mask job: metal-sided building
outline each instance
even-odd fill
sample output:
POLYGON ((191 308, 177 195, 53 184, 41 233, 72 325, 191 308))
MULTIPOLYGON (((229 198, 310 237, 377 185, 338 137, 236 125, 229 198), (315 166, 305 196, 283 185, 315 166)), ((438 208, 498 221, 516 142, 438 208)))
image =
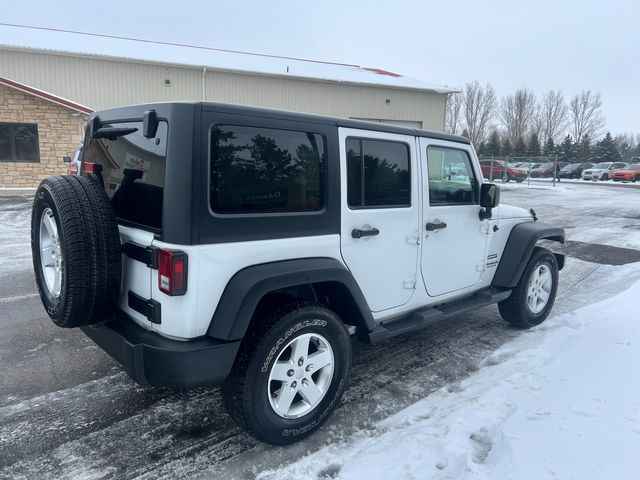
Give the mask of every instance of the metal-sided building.
POLYGON ((374 121, 439 131, 444 129, 446 98, 453 90, 379 69, 327 62, 226 52, 198 51, 197 64, 181 64, 181 50, 164 48, 146 52, 149 57, 163 60, 147 60, 16 47, 0 46, 0 187, 35 187, 44 176, 64 172, 63 156, 71 155, 81 138, 82 122, 88 112, 121 105, 174 100, 226 102, 374 121))

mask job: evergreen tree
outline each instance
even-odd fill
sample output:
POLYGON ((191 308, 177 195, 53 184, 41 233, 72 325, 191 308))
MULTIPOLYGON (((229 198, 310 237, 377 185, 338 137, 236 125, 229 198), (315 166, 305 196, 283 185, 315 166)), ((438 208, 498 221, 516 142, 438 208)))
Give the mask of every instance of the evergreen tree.
POLYGON ((571 135, 567 134, 565 138, 562 143, 558 145, 556 152, 560 161, 571 161, 575 158, 576 154, 575 149, 575 144, 571 135))
POLYGON ((543 148, 543 154, 546 156, 552 156, 556 154, 556 147, 553 138, 549 137, 546 141, 543 148))
POLYGON ((516 157, 517 156, 523 156, 526 154, 527 146, 521 136, 517 140, 514 148, 516 157))
POLYGON ((576 154, 579 160, 583 162, 587 162, 591 159, 593 155, 591 141, 589 134, 585 134, 578 145, 576 145, 576 154))
POLYGON ((508 156, 513 154, 513 148, 509 139, 505 137, 502 147, 501 155, 504 156, 508 156))
POLYGON ((595 155, 598 162, 614 162, 621 161, 621 156, 617 146, 610 133, 611 132, 607 132, 603 139, 596 144, 595 151, 595 155))
POLYGON ((533 132, 530 137, 527 147, 526 154, 531 157, 536 157, 540 156, 541 152, 541 147, 540 143, 539 138, 536 132, 533 132))
POLYGON ((470 137, 469 133, 467 129, 464 129, 462 132, 462 136, 464 136, 464 137, 469 139, 470 137))
POLYGON ((501 147, 499 133, 495 130, 493 130, 486 145, 485 150, 485 154, 489 156, 498 156, 500 153, 501 147))
POLYGON ((486 155, 486 144, 484 140, 480 142, 478 146, 477 153, 480 155, 486 155))

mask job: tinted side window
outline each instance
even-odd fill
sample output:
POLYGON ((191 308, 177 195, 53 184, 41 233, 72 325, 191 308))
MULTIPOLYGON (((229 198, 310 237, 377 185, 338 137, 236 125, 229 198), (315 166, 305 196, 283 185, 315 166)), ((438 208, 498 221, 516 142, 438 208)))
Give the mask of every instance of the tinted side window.
POLYGON ((410 159, 408 146, 404 143, 353 138, 349 138, 346 143, 347 157, 347 189, 348 205, 353 208, 384 207, 407 207, 411 205, 410 177, 410 159))
POLYGON ((429 191, 430 206, 458 204, 475 204, 477 196, 476 189, 477 184, 468 154, 462 150, 440 147, 428 147, 427 153, 429 191))
POLYGON ((326 149, 324 137, 316 133, 255 127, 216 124, 211 128, 210 139, 211 189, 210 202, 213 212, 225 214, 275 213, 319 211, 324 207, 324 184, 326 160, 326 149))

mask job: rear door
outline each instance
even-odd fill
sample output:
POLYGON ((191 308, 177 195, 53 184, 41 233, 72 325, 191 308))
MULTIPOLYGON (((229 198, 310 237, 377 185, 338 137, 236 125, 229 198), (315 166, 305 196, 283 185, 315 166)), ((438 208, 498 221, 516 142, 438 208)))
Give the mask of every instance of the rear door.
POLYGON ((101 125, 101 129, 114 129, 109 137, 85 139, 83 158, 83 169, 94 172, 103 185, 114 209, 118 221, 121 240, 124 249, 130 253, 122 255, 123 267, 119 307, 137 322, 149 328, 152 323, 147 317, 129 306, 131 296, 145 303, 151 298, 152 270, 148 264, 152 258, 147 247, 151 247, 155 234, 161 232, 168 126, 166 121, 160 121, 155 138, 147 138, 142 135, 142 121, 114 122, 101 125))
POLYGON ((411 136, 352 129, 340 129, 341 190, 347 194, 342 197, 341 216, 341 250, 344 261, 356 279, 372 311, 378 312, 403 305, 411 299, 415 289, 418 257, 418 232, 420 216, 415 137, 411 136))

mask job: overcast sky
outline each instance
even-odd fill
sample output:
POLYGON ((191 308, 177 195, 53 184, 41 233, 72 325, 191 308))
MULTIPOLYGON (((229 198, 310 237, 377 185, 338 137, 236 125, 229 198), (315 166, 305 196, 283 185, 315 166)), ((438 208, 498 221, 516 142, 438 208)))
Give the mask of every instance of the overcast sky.
MULTIPOLYGON (((607 128, 614 133, 629 131, 640 133, 640 0, 523 1, 502 0, 426 2, 392 1, 243 1, 226 2, 181 0, 176 2, 139 0, 98 2, 46 1, 15 1, 0 14, 0 22, 18 23, 204 45, 213 47, 342 62, 386 69, 430 82, 456 87, 473 80, 492 83, 499 96, 525 86, 540 94, 550 88, 562 90, 568 98, 584 88, 602 93, 607 128)), ((145 51, 140 44, 116 40, 106 40, 67 34, 32 31, 0 26, 0 43, 14 45, 139 57, 145 51)), ((190 50, 184 49, 184 62, 189 63, 190 50)))

